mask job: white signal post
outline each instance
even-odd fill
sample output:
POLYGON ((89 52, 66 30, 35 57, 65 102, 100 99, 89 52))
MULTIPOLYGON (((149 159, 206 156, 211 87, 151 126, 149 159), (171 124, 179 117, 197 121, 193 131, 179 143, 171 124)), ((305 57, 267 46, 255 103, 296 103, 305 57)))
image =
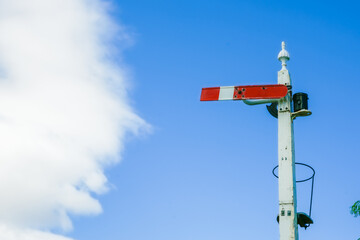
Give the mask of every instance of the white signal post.
MULTIPOLYGON (((278 105, 278 165, 279 199, 279 218, 280 240, 298 240, 297 208, 295 167, 295 159, 293 129, 292 112, 291 95, 292 93, 291 88, 285 97, 279 100, 278 105)), ((282 49, 277 57, 282 63, 282 68, 278 73, 278 84, 282 84, 291 87, 291 81, 289 73, 286 67, 286 63, 290 58, 289 54, 285 49, 285 43, 282 41, 282 49)))
MULTIPOLYGON (((295 162, 293 120, 297 117, 308 116, 312 113, 307 108, 307 94, 303 93, 294 94, 294 106, 296 101, 295 113, 292 102, 293 100, 291 79, 288 71, 286 68, 286 63, 290 58, 289 54, 285 49, 285 43, 282 41, 282 49, 278 55, 278 59, 282 62, 282 67, 278 74, 278 84, 274 85, 251 85, 239 86, 219 87, 203 88, 201 94, 200 101, 207 101, 232 100, 240 100, 249 105, 254 105, 268 103, 273 103, 268 108, 271 115, 278 118, 278 171, 279 193, 279 213, 278 217, 280 232, 280 240, 298 240, 298 220, 301 227, 308 228, 313 222, 311 215, 311 202, 310 205, 310 216, 301 212, 297 213, 296 181, 295 172, 295 162), (277 111, 273 108, 273 104, 277 105, 277 111)), ((311 168, 314 173, 311 178, 313 179, 315 172, 309 165, 301 164, 311 168)), ((310 179, 301 181, 306 181, 310 179)))

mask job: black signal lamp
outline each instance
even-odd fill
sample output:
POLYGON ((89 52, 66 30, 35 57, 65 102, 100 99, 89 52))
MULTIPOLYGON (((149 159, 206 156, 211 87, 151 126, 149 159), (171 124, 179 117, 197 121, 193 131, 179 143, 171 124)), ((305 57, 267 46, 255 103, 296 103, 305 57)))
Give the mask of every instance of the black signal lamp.
POLYGON ((301 110, 308 110, 308 94, 300 92, 293 95, 294 112, 297 112, 301 110))

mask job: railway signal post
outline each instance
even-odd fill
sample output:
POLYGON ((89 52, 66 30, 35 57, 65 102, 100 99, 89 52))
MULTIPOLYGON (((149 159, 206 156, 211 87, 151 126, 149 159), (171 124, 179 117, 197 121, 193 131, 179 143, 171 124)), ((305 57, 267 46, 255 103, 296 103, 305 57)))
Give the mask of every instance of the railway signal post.
MULTIPOLYGON (((296 202, 297 204, 296 191, 295 164, 295 159, 293 131, 292 107, 291 102, 292 95, 290 90, 286 96, 278 101, 278 161, 279 169, 278 167, 279 199, 279 218, 280 240, 298 240, 297 213, 296 202)), ((282 68, 278 73, 278 84, 282 84, 289 87, 291 90, 291 81, 289 73, 286 67, 286 62, 290 59, 289 54, 285 49, 285 43, 282 41, 282 49, 277 57, 282 63, 282 68)))
POLYGON ((234 100, 240 100, 249 105, 272 103, 268 108, 271 115, 278 118, 278 172, 279 194, 279 212, 278 218, 280 233, 280 240, 298 240, 298 219, 301 227, 307 227, 314 222, 306 213, 297 213, 296 179, 295 174, 295 161, 293 129, 293 120, 297 117, 310 115, 312 113, 307 108, 307 94, 303 93, 298 93, 292 96, 292 85, 290 76, 285 64, 290 58, 289 54, 285 49, 285 43, 282 41, 282 49, 278 55, 278 59, 282 62, 282 67, 278 74, 278 84, 266 85, 252 85, 206 88, 202 88, 201 101, 234 100))

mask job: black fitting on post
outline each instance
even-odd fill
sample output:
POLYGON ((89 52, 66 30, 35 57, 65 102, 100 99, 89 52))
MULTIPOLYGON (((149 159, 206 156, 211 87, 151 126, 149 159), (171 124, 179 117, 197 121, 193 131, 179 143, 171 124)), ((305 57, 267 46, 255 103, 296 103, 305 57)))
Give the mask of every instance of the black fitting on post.
POLYGON ((301 92, 293 95, 293 100, 294 112, 297 112, 301 110, 308 110, 308 95, 305 93, 301 93, 301 92))
POLYGON ((273 117, 278 118, 278 108, 277 110, 278 103, 276 102, 274 102, 270 105, 268 105, 266 106, 268 111, 273 117))

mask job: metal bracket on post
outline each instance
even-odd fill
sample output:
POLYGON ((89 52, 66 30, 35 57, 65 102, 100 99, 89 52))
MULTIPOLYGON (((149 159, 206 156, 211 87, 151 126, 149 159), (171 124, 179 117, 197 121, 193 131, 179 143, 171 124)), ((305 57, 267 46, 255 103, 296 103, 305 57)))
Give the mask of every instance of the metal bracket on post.
MULTIPOLYGON (((312 180, 311 189, 310 205, 309 210, 309 214, 304 213, 302 212, 298 212, 297 215, 297 220, 298 224, 301 227, 305 228, 305 231, 312 223, 313 225, 313 221, 311 217, 312 206, 313 194, 314 180, 315 174, 315 170, 309 165, 302 163, 300 163, 296 162, 295 165, 300 165, 304 166, 308 168, 312 171, 312 173, 310 177, 299 180, 296 180, 296 183, 300 183, 312 180)), ((273 168, 272 173, 277 179, 278 177, 278 175, 276 175, 275 171, 278 167, 278 164, 277 166, 273 168)), ((279 224, 279 214, 277 217, 277 221, 279 224)))
POLYGON ((309 116, 313 113, 309 110, 299 110, 299 111, 291 113, 291 116, 292 120, 296 119, 296 117, 304 117, 309 116))
POLYGON ((277 103, 278 101, 278 99, 268 99, 264 100, 266 99, 258 100, 248 100, 244 99, 243 102, 248 105, 256 105, 270 103, 277 103))

